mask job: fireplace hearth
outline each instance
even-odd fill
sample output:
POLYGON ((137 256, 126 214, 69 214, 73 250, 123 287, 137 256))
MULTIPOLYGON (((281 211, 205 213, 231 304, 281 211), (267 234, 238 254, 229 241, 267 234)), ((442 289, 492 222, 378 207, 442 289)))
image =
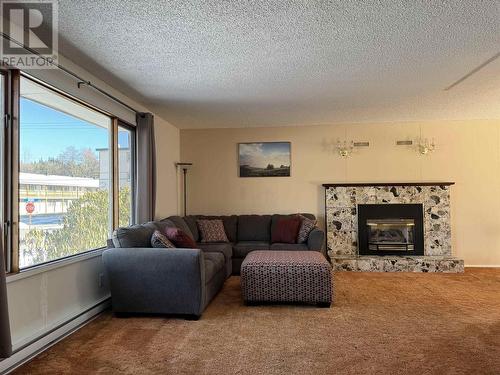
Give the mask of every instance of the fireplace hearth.
POLYGON ((360 204, 358 207, 358 226, 359 248, 359 255, 386 255, 397 256, 424 255, 423 218, 423 208, 422 204, 360 204))

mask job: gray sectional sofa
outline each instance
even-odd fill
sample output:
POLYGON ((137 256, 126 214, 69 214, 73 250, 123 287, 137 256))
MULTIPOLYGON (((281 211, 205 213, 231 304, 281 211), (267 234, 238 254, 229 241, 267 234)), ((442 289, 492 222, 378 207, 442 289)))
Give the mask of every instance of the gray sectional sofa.
MULTIPOLYGON (((271 232, 280 218, 288 215, 255 215, 205 216, 199 215, 184 217, 174 216, 161 220, 117 229, 113 234, 111 248, 103 252, 103 259, 111 290, 113 311, 120 313, 153 313, 185 315, 199 317, 205 308, 221 288, 226 278, 233 274, 239 274, 242 261, 248 253, 254 250, 300 250, 323 251, 324 232, 317 227, 311 232, 306 243, 298 244, 271 243, 271 232), (177 227, 187 233, 196 243, 196 249, 160 249, 151 247, 150 239, 155 230, 165 231, 166 227, 177 227), (222 219, 229 243, 202 243, 197 225, 197 219, 222 219)), ((315 219, 313 214, 301 214, 307 217, 315 219)))
MULTIPOLYGON (((271 234, 275 225, 279 219, 289 215, 245 215, 215 216, 193 215, 182 218, 178 217, 174 217, 168 218, 177 222, 183 220, 189 230, 189 233, 200 248, 204 251, 223 251, 225 255, 231 253, 232 265, 232 274, 239 275, 241 264, 248 253, 254 250, 307 250, 322 251, 324 240, 324 232, 318 228, 314 229, 310 234, 307 243, 297 244, 271 243, 271 234), (230 242, 229 244, 211 244, 201 243, 197 225, 198 219, 220 219, 223 221, 226 233, 230 242)), ((301 214, 311 219, 315 219, 315 216, 311 214, 301 214)))

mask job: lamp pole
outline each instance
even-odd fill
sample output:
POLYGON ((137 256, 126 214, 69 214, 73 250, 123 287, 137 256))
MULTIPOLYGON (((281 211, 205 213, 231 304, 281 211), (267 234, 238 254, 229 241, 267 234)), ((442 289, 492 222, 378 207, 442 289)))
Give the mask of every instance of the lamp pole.
POLYGON ((187 184, 186 186, 187 178, 187 168, 183 168, 183 179, 184 197, 183 201, 184 203, 184 216, 188 215, 187 214, 187 184))
POLYGON ((183 211, 185 217, 187 213, 187 171, 192 167, 192 163, 176 163, 177 168, 183 172, 183 206, 184 210, 183 211))

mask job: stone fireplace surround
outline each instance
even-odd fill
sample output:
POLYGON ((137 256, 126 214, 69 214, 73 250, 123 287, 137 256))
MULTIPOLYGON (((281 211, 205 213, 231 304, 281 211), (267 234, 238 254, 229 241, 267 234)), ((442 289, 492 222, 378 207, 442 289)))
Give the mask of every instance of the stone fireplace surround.
POLYGON ((450 206, 450 187, 454 183, 446 182, 433 182, 431 183, 364 183, 324 184, 325 192, 327 247, 328 254, 335 270, 356 271, 392 272, 398 271, 421 272, 463 272, 464 261, 452 256, 451 241, 450 206), (359 256, 358 251, 358 227, 357 204, 402 204, 407 203, 422 204, 424 213, 424 256, 359 256))

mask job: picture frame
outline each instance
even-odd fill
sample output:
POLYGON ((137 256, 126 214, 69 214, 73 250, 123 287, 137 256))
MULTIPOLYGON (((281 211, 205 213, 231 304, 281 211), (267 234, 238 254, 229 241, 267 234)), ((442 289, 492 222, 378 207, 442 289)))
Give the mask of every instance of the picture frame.
POLYGON ((291 177, 291 142, 285 141, 277 141, 275 142, 256 142, 238 143, 238 165, 239 177, 291 177))

